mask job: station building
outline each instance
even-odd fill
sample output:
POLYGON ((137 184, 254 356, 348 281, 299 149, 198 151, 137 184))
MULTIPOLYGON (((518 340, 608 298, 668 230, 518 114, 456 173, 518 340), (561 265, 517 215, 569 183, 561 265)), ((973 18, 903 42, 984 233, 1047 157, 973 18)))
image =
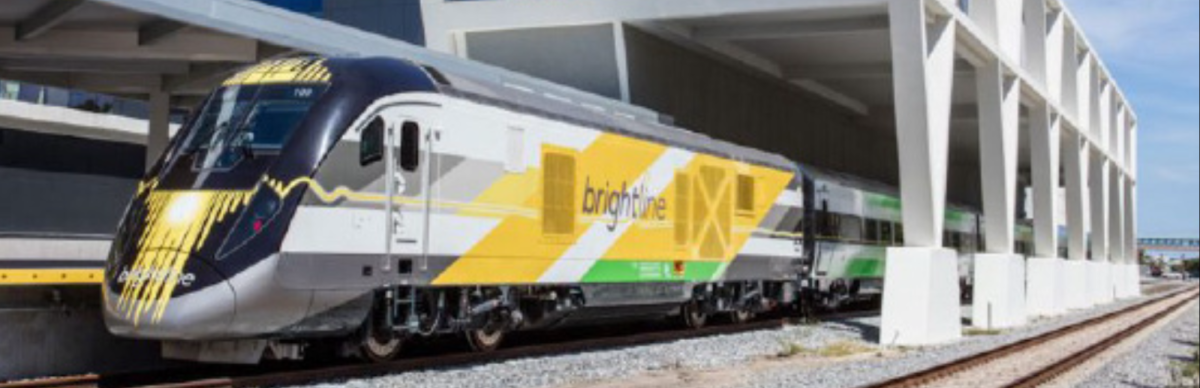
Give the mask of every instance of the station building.
POLYGON ((488 0, 481 1, 391 0, 266 1, 293 11, 241 0, 9 0, 0 5, 0 79, 70 90, 81 90, 146 102, 145 113, 131 117, 46 105, 45 98, 7 98, 0 102, 0 207, 15 202, 0 213, 0 243, 22 248, 26 258, 73 254, 103 259, 103 236, 111 231, 145 160, 155 158, 170 138, 172 109, 187 110, 226 74, 247 63, 293 53, 405 57, 425 64, 457 68, 636 119, 664 121, 718 138, 783 155, 795 161, 896 186, 902 196, 906 247, 889 251, 881 344, 920 345, 953 341, 961 335, 955 253, 945 248, 943 220, 947 202, 972 206, 984 212, 987 252, 976 259, 975 306, 988 306, 991 327, 1020 326, 1030 317, 1081 309, 1136 295, 1137 114, 1081 27, 1061 0, 488 0), (93 249, 63 253, 28 237, 44 229, 67 235, 92 235, 93 249), (1032 258, 1017 255, 1014 228, 1019 219, 1033 219, 1035 239, 1032 258), (52 210, 72 201, 80 204, 60 216, 52 210), (1069 236, 1060 244, 1059 228, 1069 236))

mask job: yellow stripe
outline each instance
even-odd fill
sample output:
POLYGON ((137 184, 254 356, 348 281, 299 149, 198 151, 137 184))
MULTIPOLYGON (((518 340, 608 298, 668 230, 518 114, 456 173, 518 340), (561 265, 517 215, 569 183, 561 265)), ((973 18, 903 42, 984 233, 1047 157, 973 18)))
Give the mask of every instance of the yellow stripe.
MULTIPOLYGON (((582 223, 582 217, 577 217, 574 235, 554 236, 543 236, 540 212, 542 201, 541 170, 530 169, 523 178, 502 179, 477 200, 502 201, 520 205, 539 214, 537 218, 508 216, 486 237, 432 282, 436 285, 469 284, 511 284, 534 283, 587 231, 587 225, 582 223)), ((576 155, 576 181, 574 199, 582 198, 586 183, 590 180, 592 187, 603 189, 606 184, 618 186, 624 183, 632 184, 664 154, 667 148, 657 144, 611 134, 600 136, 591 146, 576 155)))
POLYGON ((0 286, 43 285, 97 285, 102 284, 104 277, 104 270, 100 269, 21 269, 19 270, 0 270, 0 286))

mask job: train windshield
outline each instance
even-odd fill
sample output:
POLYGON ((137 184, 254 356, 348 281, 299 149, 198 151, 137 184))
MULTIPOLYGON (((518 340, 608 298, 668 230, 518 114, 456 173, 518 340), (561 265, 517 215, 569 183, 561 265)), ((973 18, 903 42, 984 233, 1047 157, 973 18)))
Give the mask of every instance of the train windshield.
POLYGON ((245 158, 251 158, 263 153, 277 153, 289 140, 311 107, 324 92, 327 87, 320 85, 236 85, 219 89, 210 100, 196 120, 184 145, 184 152, 202 154, 197 160, 199 169, 226 169, 232 167, 245 158))

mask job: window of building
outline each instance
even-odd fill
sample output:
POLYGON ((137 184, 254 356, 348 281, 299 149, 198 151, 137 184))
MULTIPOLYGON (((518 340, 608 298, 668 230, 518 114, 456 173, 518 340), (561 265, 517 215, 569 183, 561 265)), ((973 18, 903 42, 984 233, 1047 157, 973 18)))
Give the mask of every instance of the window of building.
POLYGON ((543 233, 550 235, 573 235, 575 231, 575 189, 576 161, 573 156, 561 153, 549 152, 544 155, 543 166, 543 233))

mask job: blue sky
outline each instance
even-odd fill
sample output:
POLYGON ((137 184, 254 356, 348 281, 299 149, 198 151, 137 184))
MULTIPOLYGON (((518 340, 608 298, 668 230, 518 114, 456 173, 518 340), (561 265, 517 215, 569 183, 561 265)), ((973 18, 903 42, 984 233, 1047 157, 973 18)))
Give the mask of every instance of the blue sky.
POLYGON ((1144 237, 1200 237, 1200 0, 1066 0, 1068 5, 1135 108, 1139 118, 1139 234, 1144 237))

